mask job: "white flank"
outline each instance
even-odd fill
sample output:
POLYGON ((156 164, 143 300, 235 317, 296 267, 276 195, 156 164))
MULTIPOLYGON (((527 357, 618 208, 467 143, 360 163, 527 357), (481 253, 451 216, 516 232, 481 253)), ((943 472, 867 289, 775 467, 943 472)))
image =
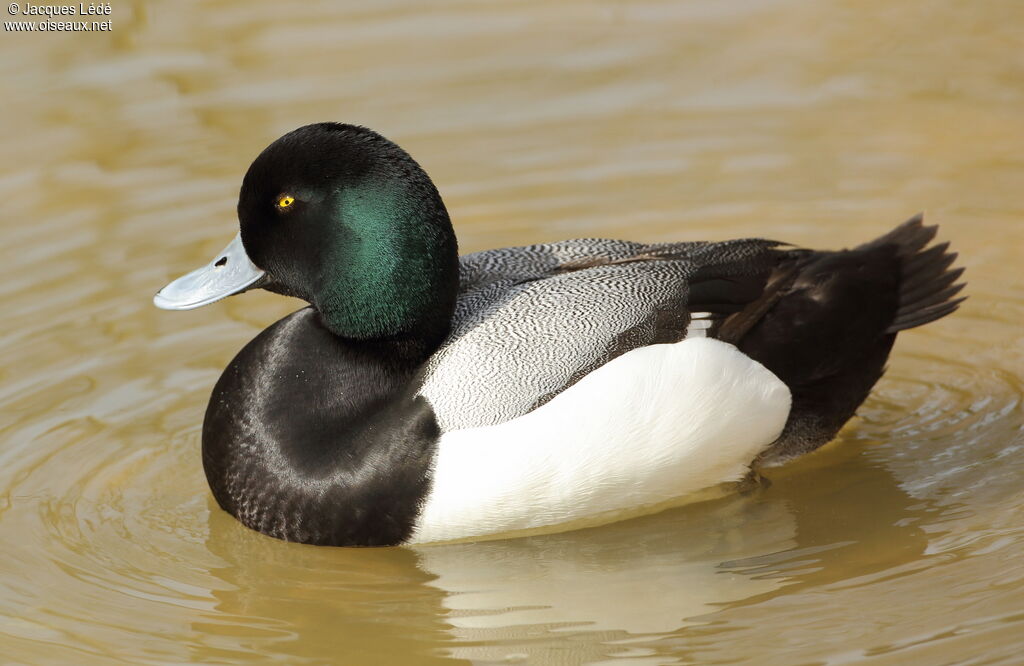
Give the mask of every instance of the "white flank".
POLYGON ((602 366, 536 410, 499 425, 453 431, 441 436, 431 487, 412 542, 442 541, 537 528, 659 504, 724 482, 740 479, 755 456, 780 435, 790 409, 790 391, 774 374, 730 345, 711 338, 691 338, 672 345, 655 345, 633 350, 602 366))

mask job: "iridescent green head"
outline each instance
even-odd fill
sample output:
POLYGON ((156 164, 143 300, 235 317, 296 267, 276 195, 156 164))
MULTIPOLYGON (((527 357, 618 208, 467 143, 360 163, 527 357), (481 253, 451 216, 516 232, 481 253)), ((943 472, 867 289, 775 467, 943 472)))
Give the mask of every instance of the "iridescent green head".
MULTIPOLYGON (((237 284, 221 297, 247 288, 260 287, 305 299, 321 313, 324 323, 338 336, 361 340, 414 337, 434 345, 448 332, 458 284, 457 242, 444 204, 427 174, 403 149, 371 130, 353 125, 322 123, 298 128, 275 141, 254 160, 243 180, 239 198, 240 244, 233 244, 203 271, 244 270, 240 265, 251 261, 247 284, 237 284)), ((161 307, 195 307, 217 299, 196 300, 195 294, 179 295, 171 284, 156 296, 161 307)))

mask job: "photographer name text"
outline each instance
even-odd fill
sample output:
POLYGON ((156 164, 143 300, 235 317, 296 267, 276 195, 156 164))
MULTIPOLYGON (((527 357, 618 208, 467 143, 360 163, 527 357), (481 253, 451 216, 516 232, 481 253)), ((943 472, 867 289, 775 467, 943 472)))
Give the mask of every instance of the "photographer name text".
POLYGON ((27 4, 22 7, 16 4, 9 5, 9 13, 13 15, 20 14, 24 16, 43 16, 51 18, 62 16, 100 16, 112 14, 111 3, 83 3, 64 5, 37 5, 27 4))

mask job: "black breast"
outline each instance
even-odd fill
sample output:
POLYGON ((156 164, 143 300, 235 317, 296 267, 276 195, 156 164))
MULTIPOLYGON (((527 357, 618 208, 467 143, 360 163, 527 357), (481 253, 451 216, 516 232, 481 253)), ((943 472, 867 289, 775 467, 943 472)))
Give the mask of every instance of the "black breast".
POLYGON ((419 363, 403 341, 356 342, 339 339, 321 325, 318 314, 309 307, 284 318, 260 334, 241 351, 223 373, 212 394, 203 426, 203 465, 213 494, 222 508, 253 529, 281 539, 321 545, 395 545, 410 538, 422 503, 429 489, 429 472, 439 437, 439 427, 429 403, 416 395, 411 380, 419 363))

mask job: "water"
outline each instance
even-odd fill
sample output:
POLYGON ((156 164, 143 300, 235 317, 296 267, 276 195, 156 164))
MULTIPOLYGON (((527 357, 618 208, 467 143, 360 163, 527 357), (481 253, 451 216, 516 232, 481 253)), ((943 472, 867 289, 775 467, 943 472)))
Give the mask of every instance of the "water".
POLYGON ((880 663, 1013 663, 1024 646, 1024 415, 1024 278, 1024 157, 1024 10, 1019 2, 750 0, 726 5, 714 2, 418 3, 398 0, 383 3, 113 2, 112 33, 3 34, 2 174, 0 387, 0 652, 13 663, 121 663, 240 662, 639 664, 687 663, 838 664, 869 657, 880 663), (816 247, 840 247, 868 239, 924 208, 968 268, 970 301, 954 316, 899 337, 886 377, 836 444, 771 474, 773 487, 595 529, 515 540, 406 549, 342 550, 279 543, 246 530, 211 504, 199 462, 199 426, 210 388, 233 354, 261 329, 300 304, 257 292, 190 313, 160 313, 149 299, 167 280, 206 261, 233 236, 235 198, 243 171, 263 145, 300 124, 330 119, 368 124, 401 143, 428 169, 444 194, 465 251, 586 235, 655 241, 767 236, 816 247))

